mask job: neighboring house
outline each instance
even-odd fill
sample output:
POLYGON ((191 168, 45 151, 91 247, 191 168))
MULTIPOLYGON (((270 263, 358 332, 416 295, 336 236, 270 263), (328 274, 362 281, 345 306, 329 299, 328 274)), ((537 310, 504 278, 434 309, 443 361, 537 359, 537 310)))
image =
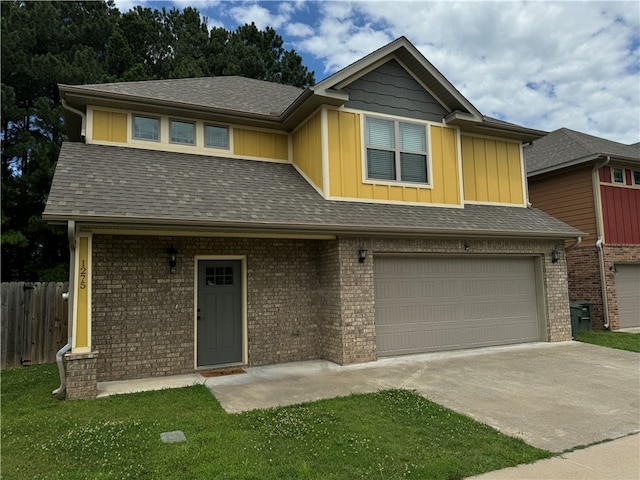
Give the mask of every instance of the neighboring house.
POLYGON ((96 382, 186 373, 197 369, 233 365, 261 365, 322 358, 341 364, 372 361, 382 356, 538 341, 561 341, 571 339, 564 243, 583 233, 528 205, 522 145, 546 134, 483 116, 403 37, 305 90, 236 76, 59 87, 73 141, 63 144, 43 218, 68 226, 71 249, 72 351, 67 357, 67 398, 95 396, 96 382))
POLYGON ((534 206, 589 234, 578 247, 567 252, 570 300, 591 302, 595 305, 592 322, 595 329, 609 328, 614 330, 631 327, 640 327, 640 144, 627 145, 563 128, 533 142, 532 146, 524 148, 528 179, 530 200, 534 206))

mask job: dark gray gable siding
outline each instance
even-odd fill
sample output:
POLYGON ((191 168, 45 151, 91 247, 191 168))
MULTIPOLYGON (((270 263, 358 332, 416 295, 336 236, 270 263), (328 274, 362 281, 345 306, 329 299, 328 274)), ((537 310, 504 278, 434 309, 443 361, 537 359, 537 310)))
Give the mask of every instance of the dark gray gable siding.
POLYGON ((447 110, 412 77, 396 60, 390 60, 342 89, 345 92, 349 93, 350 100, 346 102, 345 107, 361 110, 424 120, 439 122, 448 114, 447 110))

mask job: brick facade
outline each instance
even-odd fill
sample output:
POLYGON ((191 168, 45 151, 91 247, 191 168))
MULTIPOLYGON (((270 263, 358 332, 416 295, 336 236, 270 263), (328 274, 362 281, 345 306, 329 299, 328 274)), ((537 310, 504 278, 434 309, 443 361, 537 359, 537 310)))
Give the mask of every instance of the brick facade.
POLYGON ((604 326, 602 292, 601 287, 599 261, 598 250, 594 245, 588 245, 579 247, 567 252, 567 265, 569 285, 569 295, 570 301, 584 301, 594 304, 594 309, 592 313, 592 328, 596 330, 602 330, 604 326))
POLYGON ((610 330, 618 330, 620 327, 619 323, 618 310, 615 281, 615 264, 630 263, 640 263, 640 245, 605 245, 603 248, 605 276, 607 296, 610 330))
POLYGON ((377 253, 394 253, 477 255, 515 254, 538 256, 543 286, 547 336, 549 341, 570 340, 570 329, 565 257, 562 253, 562 242, 506 240, 472 240, 469 252, 464 251, 464 241, 440 239, 341 238, 334 240, 314 240, 104 235, 93 234, 92 315, 92 346, 98 354, 96 359, 97 381, 115 380, 186 373, 194 370, 195 323, 194 318, 196 258, 202 256, 243 256, 246 263, 248 364, 253 366, 323 358, 342 364, 376 360, 376 345, 373 267, 377 253), (171 245, 179 251, 176 272, 170 274, 166 250, 171 245), (364 263, 357 262, 360 245, 368 248, 369 255, 364 263), (555 248, 561 251, 559 263, 551 264, 550 252, 555 248))
MULTIPOLYGON (((603 302, 598 250, 593 246, 581 246, 567 253, 567 266, 569 282, 569 295, 571 301, 585 301, 594 304, 594 310, 592 314, 592 328, 596 330, 602 330, 604 326, 603 302)), ((640 263, 640 245, 603 245, 603 253, 609 323, 609 329, 614 330, 619 329, 618 309, 615 285, 615 265, 622 263, 640 263)))
POLYGON ((97 373, 96 362, 98 355, 93 351, 88 353, 79 353, 71 354, 67 353, 64 358, 66 371, 66 400, 75 400, 95 398, 97 394, 97 373))

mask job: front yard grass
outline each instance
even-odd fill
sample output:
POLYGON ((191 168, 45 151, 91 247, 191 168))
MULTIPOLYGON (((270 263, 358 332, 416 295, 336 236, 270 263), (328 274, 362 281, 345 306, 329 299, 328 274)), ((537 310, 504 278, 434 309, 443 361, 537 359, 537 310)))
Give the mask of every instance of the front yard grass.
POLYGON ((640 353, 640 334, 624 332, 598 331, 592 332, 582 332, 577 334, 576 340, 581 342, 593 344, 597 345, 640 353))
POLYGON ((3 372, 1 380, 1 450, 3 479, 290 479, 457 479, 552 456, 550 452, 532 447, 520 440, 503 435, 490 427, 437 405, 410 391, 393 390, 231 415, 227 414, 205 386, 116 396, 88 401, 60 402, 50 395, 58 381, 56 365, 41 365, 3 372), (165 444, 160 442, 160 432, 182 430, 188 439, 185 443, 165 444))

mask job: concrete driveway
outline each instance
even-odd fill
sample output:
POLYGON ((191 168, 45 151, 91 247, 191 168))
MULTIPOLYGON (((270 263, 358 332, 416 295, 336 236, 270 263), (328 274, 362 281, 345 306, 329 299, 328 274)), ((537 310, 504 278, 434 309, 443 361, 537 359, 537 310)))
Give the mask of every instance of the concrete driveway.
POLYGON ((364 393, 393 388, 403 388, 415 390, 426 398, 492 426, 506 434, 518 437, 535 446, 556 452, 640 431, 640 354, 574 342, 558 343, 540 343, 456 352, 427 354, 383 359, 376 362, 342 367, 326 361, 301 362, 274 366, 248 368, 246 374, 208 378, 204 381, 227 412, 239 412, 251 409, 293 404, 356 393, 364 393))

